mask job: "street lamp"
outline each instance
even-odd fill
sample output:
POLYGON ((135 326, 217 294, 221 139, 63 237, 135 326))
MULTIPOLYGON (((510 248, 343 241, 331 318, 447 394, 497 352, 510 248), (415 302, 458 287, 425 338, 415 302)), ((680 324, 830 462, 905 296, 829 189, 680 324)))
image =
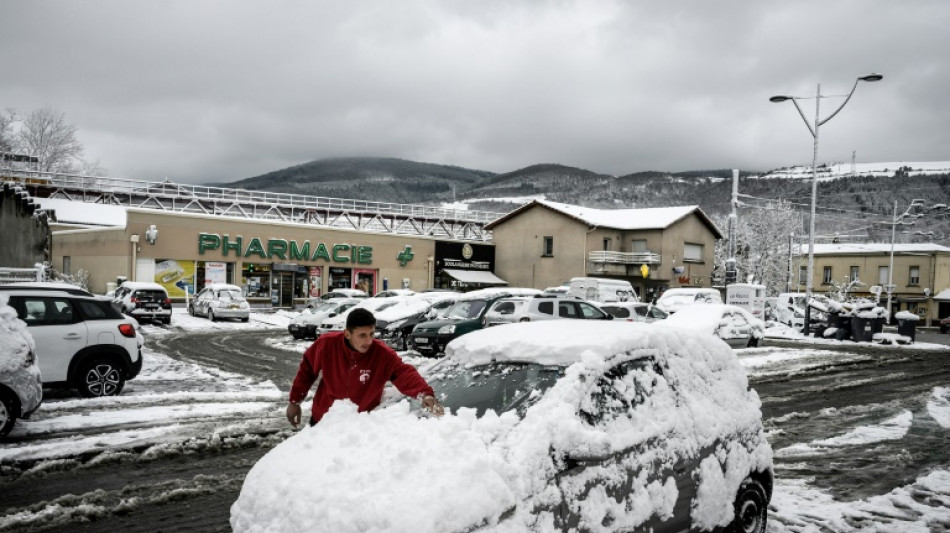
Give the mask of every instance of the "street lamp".
POLYGON ((891 307, 892 301, 892 297, 895 287, 893 283, 893 270, 896 230, 897 225, 914 225, 917 219, 924 215, 917 213, 912 213, 916 208, 925 205, 925 200, 921 199, 914 199, 904 212, 898 216, 897 213, 897 201, 894 202, 894 212, 892 222, 892 239, 888 275, 888 283, 885 289, 888 295, 887 302, 887 322, 889 326, 892 322, 892 311, 891 307))
MULTIPOLYGON (((874 73, 857 78, 850 92, 846 95, 821 95, 820 83, 818 84, 815 98, 815 115, 814 124, 809 122, 799 105, 798 100, 804 100, 810 98, 780 95, 771 97, 770 102, 777 103, 791 100, 807 127, 813 138, 812 190, 811 195, 811 215, 809 225, 809 244, 806 291, 807 300, 810 304, 813 292, 814 246, 817 187, 817 163, 819 140, 819 128, 840 112, 848 102, 855 91, 859 81, 874 82, 879 81, 884 77, 880 74, 874 73), (837 109, 824 119, 820 119, 820 102, 822 98, 838 97, 843 96, 845 99, 837 109)), ((803 333, 807 336, 810 328, 810 305, 806 304, 803 333)))

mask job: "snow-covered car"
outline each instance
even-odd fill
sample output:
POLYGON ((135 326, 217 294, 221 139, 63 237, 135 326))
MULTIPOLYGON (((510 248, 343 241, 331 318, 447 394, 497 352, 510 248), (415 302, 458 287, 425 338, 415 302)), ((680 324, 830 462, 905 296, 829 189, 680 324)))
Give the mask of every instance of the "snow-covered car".
POLYGON ((616 318, 630 322, 653 322, 667 318, 668 314, 657 307, 650 304, 639 302, 613 302, 615 303, 603 304, 599 307, 604 311, 611 314, 616 318))
POLYGON ((724 304, 708 304, 684 307, 661 323, 665 326, 694 330, 718 337, 734 348, 752 347, 757 346, 759 342, 764 336, 764 323, 740 307, 724 304))
POLYGON ((124 313, 131 316, 140 322, 145 321, 161 322, 170 325, 172 313, 171 301, 164 287, 154 282, 139 282, 125 281, 117 288, 113 298, 114 303, 124 313))
POLYGON ((335 288, 317 298, 312 298, 308 301, 308 305, 316 305, 321 300, 325 300, 337 298, 368 298, 368 292, 359 289, 335 288))
POLYGON ((534 297, 521 297, 505 298, 495 301, 484 316, 484 323, 488 326, 492 326, 510 323, 560 319, 597 319, 602 320, 613 319, 612 315, 603 311, 593 303, 578 299, 547 296, 538 296, 534 297))
POLYGON ((400 299, 395 305, 376 313, 376 336, 395 350, 406 351, 409 347, 409 337, 415 325, 428 320, 434 320, 454 304, 461 294, 452 292, 427 292, 400 299))
POLYGON ((24 323, 18 319, 16 311, 8 305, 8 295, 0 293, 0 440, 4 439, 14 427, 17 419, 27 419, 39 406, 42 400, 42 384, 40 371, 36 363, 34 342, 24 323))
POLYGON ((143 337, 136 329, 135 320, 120 314, 108 300, 61 291, 24 289, 2 291, 9 297, 9 304, 25 324, 35 343, 35 351, 44 386, 73 386, 85 397, 117 395, 121 392, 127 380, 135 378, 141 372, 143 337))
POLYGON ((244 297, 240 287, 229 284, 218 283, 207 285, 189 301, 188 312, 193 316, 203 316, 212 321, 227 318, 238 319, 244 322, 249 322, 250 306, 244 297))
POLYGON ((342 331, 345 327, 345 323, 348 315, 354 308, 362 308, 367 309, 375 314, 378 312, 398 304, 399 297, 390 297, 388 298, 370 298, 360 299, 357 304, 343 311, 338 313, 335 316, 324 318, 314 331, 317 337, 325 333, 333 331, 342 331))
POLYGON ((288 325, 288 332, 296 339, 317 337, 317 329, 324 320, 334 317, 359 303, 361 299, 333 298, 335 299, 326 300, 313 307, 309 307, 301 311, 299 315, 293 318, 288 325))
POLYGON ((696 304, 719 304, 723 303, 720 292, 716 289, 708 288, 673 288, 665 291, 656 302, 656 306, 668 314, 674 314, 684 307, 696 304))
POLYGON ((410 296, 416 294, 416 292, 409 289, 391 289, 382 291, 381 291, 372 297, 377 298, 384 298, 398 296, 410 296))
POLYGON ((231 510, 232 531, 303 531, 345 533, 363 531, 515 532, 536 531, 736 531, 764 533, 773 484, 772 451, 764 435, 759 401, 733 351, 724 344, 697 333, 612 321, 543 321, 479 330, 454 340, 443 359, 425 373, 448 413, 440 418, 423 415, 407 401, 391 400, 370 413, 358 413, 355 404, 338 401, 316 427, 309 427, 276 446, 251 469, 231 510), (301 487, 306 487, 307 498, 299 498, 301 487))

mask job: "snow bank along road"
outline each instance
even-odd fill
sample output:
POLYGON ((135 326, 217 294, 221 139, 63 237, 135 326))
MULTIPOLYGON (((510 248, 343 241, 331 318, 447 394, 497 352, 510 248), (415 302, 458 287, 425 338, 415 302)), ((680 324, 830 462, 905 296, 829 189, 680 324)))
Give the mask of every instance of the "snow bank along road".
MULTIPOLYGON (((284 400, 306 342, 294 342, 280 329, 248 331, 241 327, 223 326, 213 333, 147 328, 146 366, 141 377, 130 382, 121 397, 85 401, 66 393, 51 394, 33 420, 16 427, 12 441, 0 446, 0 531, 228 531, 229 506, 236 498, 247 470, 270 448, 291 434, 283 418, 284 400)), ((950 349, 944 346, 888 347, 842 343, 811 344, 768 340, 765 347, 738 352, 762 400, 766 425, 775 454, 777 484, 770 515, 771 532, 949 531, 950 523, 950 349)), ((433 361, 407 355, 407 361, 424 368, 433 361)))

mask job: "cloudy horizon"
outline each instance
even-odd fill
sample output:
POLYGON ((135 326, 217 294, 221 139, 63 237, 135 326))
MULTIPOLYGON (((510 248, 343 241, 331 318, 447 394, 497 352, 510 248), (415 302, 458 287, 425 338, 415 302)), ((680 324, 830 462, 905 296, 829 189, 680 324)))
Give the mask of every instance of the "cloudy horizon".
MULTIPOLYGON (((22 115, 48 105, 75 124, 89 160, 99 160, 111 177, 205 183, 233 181, 319 159, 338 157, 390 157, 504 173, 539 163, 564 164, 614 176, 649 170, 672 171, 731 168, 763 170, 812 162, 812 138, 791 102, 769 103, 770 95, 801 95, 803 112, 812 121, 818 82, 823 95, 848 94, 856 77, 879 71, 882 82, 860 85, 845 109, 820 129, 819 163, 858 161, 950 161, 950 107, 942 104, 943 90, 950 82, 944 50, 950 49, 950 3, 934 0, 898 4, 883 1, 725 2, 628 3, 617 0, 465 3, 458 1, 264 3, 244 1, 188 2, 57 1, 5 2, 0 34, 7 75, 0 87, 0 109, 14 108, 22 115)), ((822 118, 841 103, 841 98, 821 99, 822 118)))

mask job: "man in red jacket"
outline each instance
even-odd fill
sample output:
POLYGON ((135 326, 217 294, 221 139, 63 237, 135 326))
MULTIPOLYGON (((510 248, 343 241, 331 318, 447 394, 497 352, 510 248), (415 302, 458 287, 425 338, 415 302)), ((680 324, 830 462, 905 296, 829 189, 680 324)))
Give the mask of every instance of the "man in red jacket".
POLYGON ((356 308, 347 315, 345 331, 321 335, 305 352, 292 386, 286 414, 288 421, 297 428, 301 421, 301 403, 317 378, 321 378, 313 401, 310 425, 316 424, 329 409, 333 402, 339 399, 348 399, 357 404, 360 412, 369 411, 378 406, 386 383, 390 380, 399 391, 408 396, 420 399, 423 408, 437 415, 443 415, 443 408, 435 397, 432 389, 412 365, 405 364, 394 351, 382 342, 374 338, 376 319, 368 309, 356 308))

